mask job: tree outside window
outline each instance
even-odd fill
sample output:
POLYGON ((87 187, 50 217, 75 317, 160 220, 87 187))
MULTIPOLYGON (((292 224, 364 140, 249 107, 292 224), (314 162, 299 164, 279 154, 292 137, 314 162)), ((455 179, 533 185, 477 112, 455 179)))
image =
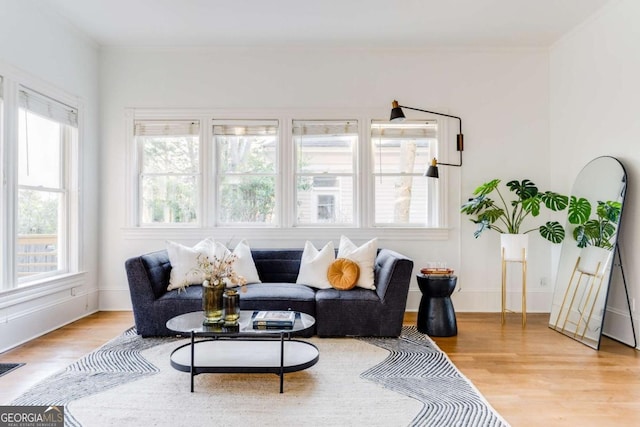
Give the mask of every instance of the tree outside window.
POLYGON ((278 121, 255 122, 249 121, 214 121, 213 132, 217 156, 217 179, 218 199, 217 224, 237 224, 276 225, 276 193, 278 138, 278 121))
POLYGON ((375 212, 374 219, 376 225, 399 226, 435 226, 436 189, 423 175, 426 167, 431 158, 436 157, 437 149, 437 124, 434 120, 426 122, 405 122, 401 124, 382 122, 373 122, 371 126, 371 140, 373 156, 373 175, 375 200, 374 205, 375 212))

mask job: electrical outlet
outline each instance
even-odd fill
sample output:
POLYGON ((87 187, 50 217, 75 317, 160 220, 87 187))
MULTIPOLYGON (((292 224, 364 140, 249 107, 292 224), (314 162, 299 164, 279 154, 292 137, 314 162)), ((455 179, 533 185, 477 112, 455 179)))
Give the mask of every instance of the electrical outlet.
POLYGON ((72 296, 76 296, 77 294, 77 288, 73 287, 72 287, 70 291, 70 295, 72 296))
POLYGON ((546 277, 542 277, 540 280, 540 285, 541 287, 545 287, 548 286, 548 281, 546 277))

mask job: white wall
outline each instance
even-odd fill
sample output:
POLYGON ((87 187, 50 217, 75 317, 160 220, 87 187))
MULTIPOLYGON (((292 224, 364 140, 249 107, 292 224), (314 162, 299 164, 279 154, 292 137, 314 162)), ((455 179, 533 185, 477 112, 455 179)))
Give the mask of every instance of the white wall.
MULTIPOLYGON (((640 266, 635 260, 640 248, 640 225, 637 220, 640 213, 640 152, 637 145, 640 132, 640 54, 640 26, 640 2, 633 0, 619 0, 611 3, 595 16, 555 44, 550 52, 551 174, 553 186, 568 193, 576 175, 587 162, 596 157, 604 155, 614 156, 622 162, 628 174, 628 187, 620 239, 623 262, 632 299, 640 298, 640 266)), ((605 330, 611 335, 624 339, 628 338, 629 329, 622 313, 626 309, 620 280, 615 280, 608 310, 605 330)), ((639 318, 636 310, 633 317, 639 318)))
POLYGON ((98 184, 98 52, 96 46, 48 11, 45 3, 28 0, 0 0, 0 75, 23 78, 35 85, 62 91, 80 99, 84 124, 81 147, 82 176, 81 205, 83 221, 81 225, 83 275, 69 284, 75 287, 73 297, 69 289, 55 293, 31 290, 26 294, 0 294, 0 351, 68 323, 97 309, 97 274, 98 184), (18 301, 25 296, 26 300, 18 301))
MULTIPOLYGON (((500 296, 499 236, 488 234, 476 241, 472 235, 474 226, 458 213, 459 206, 478 185, 493 178, 512 179, 530 178, 546 190, 550 181, 549 144, 548 54, 546 50, 494 51, 467 51, 246 49, 130 49, 111 48, 101 51, 102 154, 100 303, 101 309, 129 308, 128 289, 123 264, 126 258, 164 247, 166 237, 194 244, 196 235, 182 240, 180 232, 136 233, 126 229, 125 195, 128 187, 125 108, 227 108, 252 110, 257 108, 294 110, 311 108, 327 111, 342 109, 346 111, 376 110, 379 118, 387 119, 393 98, 406 105, 462 116, 465 136, 464 169, 450 168, 451 182, 448 194, 450 204, 449 223, 452 228, 448 240, 425 240, 420 236, 381 239, 380 245, 398 250, 414 259, 417 271, 429 261, 444 261, 457 271, 460 291, 453 297, 457 311, 499 311, 500 296)), ((535 236, 531 244, 529 271, 529 311, 548 311, 550 304, 550 245, 535 236)), ((304 235, 286 233, 278 240, 260 239, 239 232, 234 238, 248 237, 253 247, 303 247, 304 235)), ((414 278, 408 309, 417 310, 420 293, 414 278)), ((309 235, 317 245, 331 238, 337 242, 340 234, 337 230, 333 236, 309 235)), ((360 241, 375 236, 373 232, 354 236, 360 241)), ((442 161, 457 161, 455 155, 442 161)), ((449 143, 454 147, 453 131, 449 143)))

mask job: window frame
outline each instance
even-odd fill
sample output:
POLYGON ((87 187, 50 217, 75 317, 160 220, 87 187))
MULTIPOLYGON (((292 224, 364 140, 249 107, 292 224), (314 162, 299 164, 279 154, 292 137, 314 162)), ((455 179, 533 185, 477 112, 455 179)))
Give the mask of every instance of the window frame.
MULTIPOLYGON (((382 172, 376 170, 376 157, 377 153, 374 148, 375 140, 372 135, 370 143, 372 164, 372 172, 371 170, 372 181, 371 190, 375 197, 377 186, 375 180, 381 178, 397 178, 405 176, 409 176, 415 179, 425 179, 428 193, 427 198, 426 218, 424 223, 410 222, 406 223, 396 222, 380 222, 376 221, 376 205, 375 200, 371 207, 372 215, 371 223, 372 227, 381 228, 430 228, 434 223, 439 226, 441 216, 440 211, 442 203, 440 194, 441 193, 439 184, 440 180, 434 180, 424 177, 424 170, 425 172, 430 159, 426 162, 423 171, 407 173, 393 172, 382 172)), ((438 158, 440 150, 441 121, 435 119, 428 119, 424 120, 406 120, 401 125, 407 124, 412 125, 426 124, 430 123, 436 126, 435 146, 430 152, 430 158, 438 158)), ((371 120, 369 130, 371 136, 373 125, 382 125, 386 122, 378 120, 371 120)))
MULTIPOLYGON (((175 239, 197 239, 206 234, 211 234, 222 240, 236 240, 242 238, 274 240, 307 239, 324 239, 332 229, 337 233, 347 233, 353 238, 369 238, 373 233, 381 238, 397 238, 409 240, 447 240, 452 230, 447 221, 447 213, 452 214, 448 205, 448 194, 452 181, 454 188, 460 186, 459 168, 440 168, 440 178, 435 185, 439 192, 438 214, 441 222, 437 227, 409 226, 401 227, 375 226, 373 214, 373 165, 370 123, 384 120, 389 110, 375 109, 369 110, 344 108, 340 110, 312 109, 151 109, 126 108, 124 112, 125 127, 128 137, 127 160, 128 179, 125 190, 127 194, 127 220, 124 226, 125 238, 137 239, 152 238, 175 239), (191 227, 140 227, 136 222, 137 186, 136 175, 136 153, 133 135, 133 120, 158 119, 188 119, 199 118, 201 122, 201 157, 203 161, 200 171, 203 175, 200 194, 203 213, 199 226, 191 227), (277 224, 267 227, 250 224, 232 225, 220 225, 216 223, 215 213, 216 201, 212 195, 215 175, 215 150, 212 143, 212 124, 214 119, 232 121, 243 120, 279 120, 279 129, 278 180, 276 188, 279 195, 277 224), (355 213, 354 224, 345 227, 329 224, 296 226, 295 217, 295 157, 292 133, 293 120, 322 120, 341 121, 350 120, 358 122, 358 141, 355 159, 356 164, 354 205, 355 213), (451 174, 454 180, 448 180, 451 174)), ((449 133, 447 121, 439 121, 438 152, 443 161, 453 155, 446 142, 449 133)), ((428 120, 439 120, 434 116, 426 116, 428 120)))
POLYGON ((279 202, 282 199, 281 194, 281 187, 282 175, 280 171, 282 146, 281 122, 276 119, 264 119, 260 120, 252 119, 218 119, 212 118, 209 128, 210 132, 209 150, 211 154, 208 161, 210 168, 213 172, 210 178, 205 180, 213 183, 213 189, 210 188, 208 193, 204 193, 203 197, 212 199, 214 208, 213 212, 208 219, 215 227, 228 227, 235 228, 239 227, 262 228, 271 228, 279 226, 281 216, 282 208, 279 202), (276 130, 275 137, 275 143, 274 170, 272 174, 266 173, 252 173, 248 172, 225 174, 220 171, 221 161, 220 149, 215 142, 214 126, 274 126, 276 130), (273 177, 274 181, 274 191, 275 203, 273 214, 276 219, 274 223, 260 222, 223 222, 219 216, 221 201, 221 187, 223 178, 227 176, 245 177, 273 177))
POLYGON ((194 173, 185 174, 171 173, 149 173, 145 174, 143 170, 144 166, 144 153, 143 144, 139 144, 137 140, 138 136, 134 134, 134 139, 133 143, 136 150, 136 161, 137 185, 135 193, 137 195, 136 202, 136 223, 141 227, 157 228, 174 227, 200 227, 202 224, 202 212, 203 214, 201 192, 203 177, 202 169, 205 163, 202 155, 203 145, 202 139, 204 131, 202 121, 198 119, 188 119, 182 118, 176 119, 173 118, 169 119, 158 119, 136 120, 133 125, 134 130, 137 122, 185 122, 187 121, 198 122, 198 131, 197 135, 192 135, 198 137, 198 170, 194 173), (182 223, 175 222, 163 223, 143 222, 143 176, 190 176, 195 178, 196 189, 195 194, 196 199, 195 202, 196 220, 192 222, 182 223))
POLYGON ((80 99, 8 66, 6 70, 0 70, 3 97, 0 120, 0 167, 3 179, 2 196, 1 229, 2 243, 0 251, 1 278, 0 295, 24 294, 34 292, 29 289, 56 289, 73 286, 73 276, 81 274, 82 259, 81 204, 79 194, 82 178, 81 147, 84 129, 84 105, 80 99), (22 108, 20 99, 22 90, 75 113, 74 132, 69 131, 70 126, 57 119, 52 120, 62 124, 60 131, 60 186, 55 188, 19 184, 19 112, 22 108), (30 188, 55 193, 61 198, 58 209, 63 211, 58 217, 57 269, 23 277, 18 277, 18 195, 20 190, 30 188))
MULTIPOLYGON (((362 191, 359 178, 359 148, 362 144, 362 136, 360 130, 360 121, 356 119, 294 119, 291 120, 291 131, 289 135, 291 143, 293 155, 293 161, 291 165, 293 172, 292 184, 293 186, 293 199, 290 208, 293 209, 293 220, 292 227, 307 228, 313 228, 317 227, 324 228, 332 227, 337 228, 357 227, 361 223, 359 205, 358 201, 362 191), (299 121, 303 123, 308 122, 326 123, 345 122, 345 124, 354 123, 358 130, 355 143, 351 144, 351 172, 302 172, 298 170, 299 162, 297 149, 293 129, 296 127, 294 123, 299 121), (300 177, 309 177, 312 179, 319 176, 340 178, 341 177, 351 177, 352 185, 352 204, 353 208, 352 221, 348 223, 319 222, 316 217, 316 222, 302 223, 297 220, 298 208, 298 199, 297 182, 300 177)), ((310 210, 314 211, 317 206, 317 197, 320 193, 334 195, 336 202, 339 202, 339 185, 334 191, 328 191, 330 190, 321 186, 322 190, 316 190, 312 187, 310 210)), ((284 201, 282 203, 286 204, 288 202, 284 201)))

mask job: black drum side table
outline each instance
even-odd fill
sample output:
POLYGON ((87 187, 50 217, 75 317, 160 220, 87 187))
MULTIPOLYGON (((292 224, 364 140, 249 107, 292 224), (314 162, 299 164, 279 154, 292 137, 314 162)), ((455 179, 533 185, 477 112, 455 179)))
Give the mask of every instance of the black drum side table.
POLYGON ((457 335, 457 323, 454 308, 450 297, 454 290, 457 282, 457 277, 452 275, 441 276, 435 275, 417 275, 417 281, 422 294, 417 320, 417 330, 430 336, 444 337, 457 335))

